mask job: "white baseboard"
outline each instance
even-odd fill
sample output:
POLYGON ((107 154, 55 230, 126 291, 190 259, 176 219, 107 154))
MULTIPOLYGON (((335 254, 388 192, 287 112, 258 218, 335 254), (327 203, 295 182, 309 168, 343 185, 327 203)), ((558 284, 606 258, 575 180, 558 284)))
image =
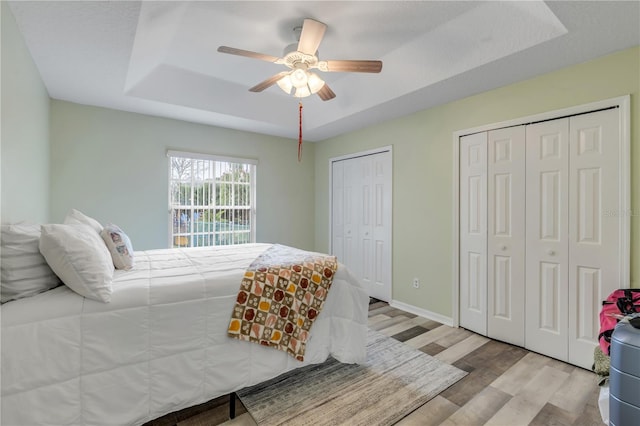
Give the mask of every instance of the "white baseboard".
POLYGON ((401 302, 393 300, 389 304, 390 306, 404 311, 413 314, 435 321, 448 326, 453 326, 453 319, 449 317, 420 308, 401 302))

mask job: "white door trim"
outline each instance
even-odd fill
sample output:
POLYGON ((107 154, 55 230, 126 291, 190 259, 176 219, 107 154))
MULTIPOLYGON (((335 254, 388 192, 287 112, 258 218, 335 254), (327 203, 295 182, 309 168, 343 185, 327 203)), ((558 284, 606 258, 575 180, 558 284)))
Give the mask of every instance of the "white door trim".
POLYGON ((330 158, 329 162, 330 167, 332 162, 355 158, 370 155, 387 152, 392 152, 392 145, 387 145, 389 146, 385 146, 373 149, 352 153, 330 158))
POLYGON ((454 328, 459 326, 459 237, 459 197, 460 193, 459 172, 460 151, 459 146, 459 137, 467 135, 512 126, 520 125, 585 113, 607 108, 619 107, 619 117, 620 135, 622 144, 619 156, 619 163, 621 167, 619 187, 620 195, 620 202, 619 211, 615 212, 624 218, 620 222, 620 250, 622 254, 619 266, 622 287, 630 285, 630 193, 630 95, 618 97, 514 119, 456 131, 453 134, 453 205, 454 221, 452 233, 452 320, 454 328))

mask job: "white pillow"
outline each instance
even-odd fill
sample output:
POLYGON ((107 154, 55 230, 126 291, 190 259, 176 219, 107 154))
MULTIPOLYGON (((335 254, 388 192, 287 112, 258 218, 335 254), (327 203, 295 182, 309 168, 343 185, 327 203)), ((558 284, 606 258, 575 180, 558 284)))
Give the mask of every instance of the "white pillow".
POLYGON ((0 243, 0 299, 1 303, 34 295, 56 287, 61 284, 60 280, 49 266, 39 250, 40 224, 8 224, 1 226, 0 243))
POLYGON ((49 224, 41 226, 40 251, 53 271, 59 276, 63 283, 77 293, 88 298, 104 302, 109 302, 111 298, 114 267, 109 251, 100 236, 88 225, 49 224))
POLYGON ((100 234, 106 245, 111 255, 115 268, 128 270, 132 268, 134 262, 133 255, 133 250, 131 242, 128 236, 117 225, 107 224, 103 229, 100 234))
POLYGON ((82 224, 87 225, 94 229, 97 233, 101 232, 103 228, 101 224, 96 220, 90 217, 75 209, 71 209, 65 218, 63 224, 82 224))

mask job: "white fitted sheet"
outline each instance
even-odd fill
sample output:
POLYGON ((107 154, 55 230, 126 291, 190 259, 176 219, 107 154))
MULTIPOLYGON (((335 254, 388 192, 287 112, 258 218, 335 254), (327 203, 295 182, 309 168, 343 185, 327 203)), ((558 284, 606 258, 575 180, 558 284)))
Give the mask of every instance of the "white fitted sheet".
POLYGON ((322 362, 330 355, 342 362, 357 363, 365 360, 368 297, 363 285, 341 264, 323 309, 312 329, 303 364, 281 351, 227 337, 227 328, 241 278, 246 268, 270 244, 249 244, 239 246, 141 251, 135 253, 135 267, 129 271, 116 270, 111 303, 107 304, 83 298, 64 286, 27 298, 7 303, 1 306, 2 331, 1 344, 2 363, 1 418, 3 425, 140 424, 170 412, 191 406, 263 381, 300 366, 322 362))

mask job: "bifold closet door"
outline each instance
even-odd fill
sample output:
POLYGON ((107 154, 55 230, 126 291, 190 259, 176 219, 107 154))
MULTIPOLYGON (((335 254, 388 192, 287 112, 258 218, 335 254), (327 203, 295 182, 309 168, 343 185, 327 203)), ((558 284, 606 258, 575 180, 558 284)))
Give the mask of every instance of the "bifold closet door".
POLYGON ((487 334, 487 182, 487 133, 484 132, 460 137, 460 197, 459 201, 460 217, 460 289, 460 325, 465 328, 484 335, 487 334))
POLYGON ((345 246, 347 245, 345 229, 345 199, 347 198, 345 195, 345 177, 344 162, 337 161, 332 163, 331 168, 332 185, 331 192, 332 211, 331 216, 332 235, 331 236, 332 254, 336 256, 342 262, 346 264, 345 257, 345 246))
POLYGON ((495 130, 488 132, 488 172, 487 177, 488 197, 487 276, 487 336, 520 346, 524 346, 525 318, 525 148, 525 126, 517 126, 495 130))
POLYGON ((618 107, 578 115, 488 131, 459 138, 459 227, 460 241, 459 264, 460 325, 483 335, 525 347, 530 350, 589 369, 593 362, 593 351, 598 341, 600 304, 614 289, 628 286, 628 272, 624 266, 628 248, 626 221, 624 182, 627 159, 621 154, 626 147, 620 129, 621 118, 618 107))
POLYGON ((620 140, 617 109, 611 109, 527 126, 527 184, 526 188, 527 208, 526 313, 526 348, 587 368, 591 367, 593 360, 593 350, 598 340, 600 303, 614 290, 623 285, 618 267, 621 254, 619 217, 607 213, 609 208, 615 212, 620 204, 618 187, 620 156, 620 140))
POLYGON ((526 327, 525 348, 567 361, 568 353, 568 319, 567 310, 569 301, 568 286, 568 261, 569 139, 569 119, 560 119, 529 125, 526 129, 526 203, 527 207, 526 230, 526 327))
POLYGON ((363 283, 368 287, 370 296, 385 301, 391 301, 390 285, 391 281, 391 268, 389 259, 391 259, 391 238, 390 234, 391 224, 391 156, 389 152, 384 152, 365 156, 349 161, 357 161, 359 165, 359 184, 360 196, 356 198, 360 204, 358 211, 360 215, 357 239, 359 248, 362 254, 360 270, 363 283))
POLYGON ((391 301, 391 242, 392 158, 390 150, 378 153, 365 155, 332 162, 332 210, 331 214, 332 228, 332 252, 343 263, 365 284, 371 297, 386 301, 391 301))
POLYGON ((625 213, 619 210, 620 202, 620 138, 617 108, 571 117, 570 126, 569 178, 570 182, 569 215, 570 219, 569 234, 569 293, 568 316, 569 320, 568 361, 589 369, 593 361, 593 351, 599 335, 599 313, 602 301, 614 290, 625 285, 618 265, 622 254, 621 239, 621 215, 625 213))

